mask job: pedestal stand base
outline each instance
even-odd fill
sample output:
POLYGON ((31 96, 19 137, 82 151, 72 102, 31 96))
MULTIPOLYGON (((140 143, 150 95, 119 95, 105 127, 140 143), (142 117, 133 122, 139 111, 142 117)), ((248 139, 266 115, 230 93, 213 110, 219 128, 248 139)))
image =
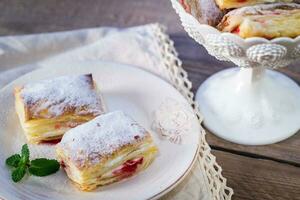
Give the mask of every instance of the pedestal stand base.
POLYGON ((201 112, 204 117, 204 125, 216 135, 226 140, 240 144, 253 145, 261 145, 275 143, 283 140, 295 134, 300 128, 300 87, 293 81, 284 75, 276 71, 257 69, 248 69, 232 68, 220 72, 214 75, 205 81, 197 91, 196 98, 199 104, 201 112))

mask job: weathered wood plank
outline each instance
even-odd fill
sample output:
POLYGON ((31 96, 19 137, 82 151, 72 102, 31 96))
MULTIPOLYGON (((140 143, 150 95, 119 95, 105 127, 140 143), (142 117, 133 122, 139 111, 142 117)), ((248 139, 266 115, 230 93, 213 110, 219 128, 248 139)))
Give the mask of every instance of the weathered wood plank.
POLYGON ((300 132, 297 134, 290 138, 286 140, 276 144, 260 146, 250 146, 240 145, 225 141, 217 137, 210 133, 207 137, 208 142, 213 148, 222 149, 226 151, 234 152, 237 154, 242 154, 247 156, 264 158, 278 161, 279 162, 288 163, 292 165, 300 167, 300 150, 299 151, 300 141, 300 132))
POLYGON ((300 172, 299 168, 285 164, 283 164, 272 161, 250 158, 220 151, 213 150, 213 154, 217 156, 217 162, 222 166, 224 175, 228 180, 228 185, 234 189, 235 193, 233 199, 250 200, 300 200, 300 172))
POLYGON ((159 22, 168 25, 170 31, 175 32, 182 28, 179 23, 174 24, 174 20, 178 20, 168 0, 153 0, 149 1, 143 0, 128 0, 124 1, 116 0, 88 0, 84 1, 64 0, 45 0, 41 1, 37 0, 22 1, 18 0, 2 0, 0 3, 1 12, 0 13, 0 26, 1 35, 45 32, 58 31, 91 27, 104 26, 115 26, 124 27, 136 25, 141 25, 146 23, 159 22))

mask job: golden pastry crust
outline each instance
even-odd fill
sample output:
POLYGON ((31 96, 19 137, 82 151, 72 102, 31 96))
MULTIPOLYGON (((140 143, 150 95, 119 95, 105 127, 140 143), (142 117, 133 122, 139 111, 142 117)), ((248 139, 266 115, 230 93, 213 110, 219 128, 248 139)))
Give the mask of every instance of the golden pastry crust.
POLYGON ((246 7, 234 10, 225 15, 221 22, 218 26, 218 29, 224 32, 230 32, 238 35, 244 38, 257 37, 263 37, 267 39, 271 39, 279 37, 287 37, 294 38, 300 35, 300 5, 291 3, 290 4, 278 3, 277 4, 259 5, 250 7, 246 7))
POLYGON ((16 87, 14 93, 16 110, 28 141, 32 143, 55 140, 61 138, 64 133, 71 128, 88 121, 105 112, 104 111, 103 101, 97 91, 91 74, 86 75, 72 76, 64 76, 48 80, 41 81, 34 83, 25 85, 21 87, 16 87))
POLYGON ((216 3, 221 10, 237 8, 248 6, 256 5, 260 4, 277 3, 281 2, 282 3, 289 3, 298 2, 299 0, 263 0, 215 0, 216 3))
POLYGON ((122 112, 118 111, 100 116, 89 122, 73 129, 66 133, 61 142, 57 145, 56 149, 58 160, 60 160, 68 176, 77 187, 84 191, 89 191, 101 186, 116 182, 132 176, 148 167, 154 159, 158 151, 149 133, 134 121, 122 112))
POLYGON ((60 115, 71 115, 96 116, 103 112, 101 106, 101 100, 93 93, 97 90, 91 74, 85 74, 87 75, 73 76, 64 76, 31 84, 26 85, 21 87, 15 87, 15 93, 16 101, 20 101, 24 106, 24 120, 27 121, 34 119, 47 119, 56 117, 60 115), (80 95, 81 91, 85 89, 85 93, 82 95, 80 95), (78 98, 82 98, 81 100, 78 98))

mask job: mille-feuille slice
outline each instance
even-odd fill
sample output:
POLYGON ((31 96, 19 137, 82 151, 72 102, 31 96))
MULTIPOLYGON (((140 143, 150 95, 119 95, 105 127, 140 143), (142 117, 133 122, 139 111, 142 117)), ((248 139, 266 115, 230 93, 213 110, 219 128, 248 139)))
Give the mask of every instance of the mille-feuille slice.
POLYGON ((63 76, 47 80, 38 81, 34 83, 30 83, 20 87, 15 87, 15 102, 16 110, 25 133, 26 137, 30 143, 36 143, 47 142, 60 139, 64 133, 70 129, 88 121, 104 113, 104 107, 103 102, 94 82, 91 74, 79 75, 63 76))
POLYGON ((149 132, 147 131, 129 116, 120 111, 110 113, 99 116, 92 120, 68 131, 63 137, 60 143, 56 145, 56 150, 58 159, 62 164, 68 176, 77 187, 84 191, 89 191, 101 186, 116 182, 132 176, 147 168, 154 159, 158 150, 153 141, 149 132))

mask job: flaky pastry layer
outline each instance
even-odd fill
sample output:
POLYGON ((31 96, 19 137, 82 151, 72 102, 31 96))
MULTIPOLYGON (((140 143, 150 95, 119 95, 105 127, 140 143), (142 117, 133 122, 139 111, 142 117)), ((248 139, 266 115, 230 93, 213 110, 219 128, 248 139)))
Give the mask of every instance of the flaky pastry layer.
POLYGON ((66 172, 68 176, 77 187, 81 190, 86 191, 90 191, 98 187, 116 182, 125 179, 134 175, 147 168, 151 164, 155 157, 157 153, 158 149, 154 144, 150 135, 150 134, 134 144, 129 144, 119 149, 112 154, 107 156, 104 159, 103 157, 99 158, 100 162, 95 164, 95 161, 89 160, 83 165, 76 163, 67 156, 66 155, 63 149, 58 146, 57 149, 57 156, 60 161, 64 167, 66 172))
POLYGON ((30 84, 25 85, 21 87, 16 87, 14 92, 15 96, 15 103, 16 111, 23 129, 27 138, 30 143, 39 143, 45 141, 60 139, 64 133, 70 129, 88 121, 105 112, 102 98, 97 90, 91 74, 86 75, 71 76, 65 76, 30 84))

